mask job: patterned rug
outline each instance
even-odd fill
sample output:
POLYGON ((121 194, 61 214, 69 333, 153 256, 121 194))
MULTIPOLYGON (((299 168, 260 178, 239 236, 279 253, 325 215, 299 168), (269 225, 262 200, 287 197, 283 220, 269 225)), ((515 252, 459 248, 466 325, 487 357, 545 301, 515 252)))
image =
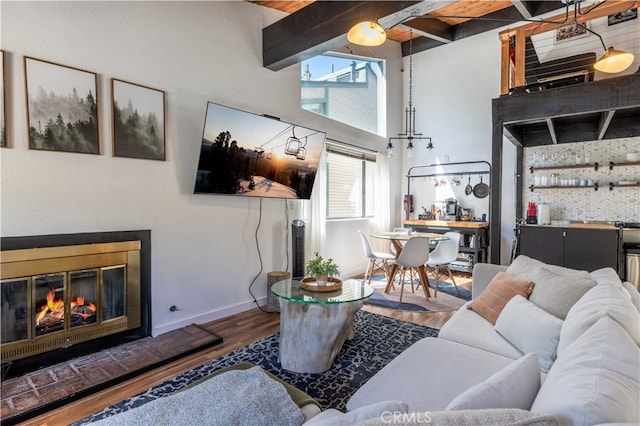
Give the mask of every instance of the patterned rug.
POLYGON ((431 296, 430 300, 426 300, 423 290, 417 284, 417 279, 414 284, 414 293, 412 293, 411 284, 409 280, 405 280, 405 286, 403 294, 403 301, 400 303, 400 287, 398 279, 395 282, 395 289, 388 294, 384 292, 386 285, 386 277, 382 274, 372 276, 371 284, 375 291, 374 295, 368 299, 368 303, 374 306, 378 306, 393 309, 411 311, 427 311, 436 312, 457 310, 467 301, 471 300, 471 291, 464 286, 470 282, 470 278, 456 277, 456 281, 460 294, 458 295, 453 284, 449 281, 440 281, 438 287, 438 294, 434 298, 435 280, 429 277, 431 292, 431 296))
POLYGON ((260 366, 285 381, 304 391, 318 401, 324 409, 333 408, 344 411, 347 400, 373 375, 412 344, 425 337, 438 335, 437 329, 401 321, 364 311, 357 311, 355 318, 355 335, 353 339, 346 341, 332 368, 324 373, 296 373, 281 369, 278 360, 279 332, 265 338, 255 343, 238 349, 215 360, 187 372, 131 398, 109 407, 74 424, 83 425, 136 407, 158 398, 168 395, 201 378, 219 369, 247 361, 260 366))

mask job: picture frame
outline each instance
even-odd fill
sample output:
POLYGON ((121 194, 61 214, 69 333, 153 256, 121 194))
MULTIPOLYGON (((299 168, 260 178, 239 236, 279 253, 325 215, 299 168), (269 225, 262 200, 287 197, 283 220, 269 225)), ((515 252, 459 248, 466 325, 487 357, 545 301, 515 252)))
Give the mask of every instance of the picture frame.
POLYGON ((97 74, 92 72, 31 57, 24 56, 24 65, 26 89, 27 119, 30 149, 93 154, 100 154, 99 131, 99 99, 97 87, 97 74))
POLYGON ((638 8, 633 8, 610 15, 608 15, 608 26, 616 25, 617 24, 638 18, 638 8))
MULTIPOLYGON (((590 35, 586 28, 580 25, 574 24, 565 25, 558 28, 556 30, 555 42, 561 42, 572 39, 580 38, 585 37, 590 35)), ((587 23, 583 25, 588 25, 588 21, 587 23)))
POLYGON ((165 91, 118 79, 111 78, 112 106, 113 156, 164 161, 166 160, 166 146, 165 91))
POLYGON ((4 50, 0 50, 0 122, 0 148, 8 147, 7 115, 6 113, 7 109, 6 77, 6 63, 5 52, 4 50))

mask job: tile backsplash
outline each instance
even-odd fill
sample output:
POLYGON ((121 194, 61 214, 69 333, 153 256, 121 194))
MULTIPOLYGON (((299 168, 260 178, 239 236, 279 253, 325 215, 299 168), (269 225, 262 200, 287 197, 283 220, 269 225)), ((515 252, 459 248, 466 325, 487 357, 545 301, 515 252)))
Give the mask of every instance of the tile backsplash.
POLYGON ((551 220, 592 221, 627 221, 640 222, 640 186, 609 188, 609 182, 634 181, 640 183, 640 166, 615 166, 611 171, 608 165, 610 161, 617 163, 624 162, 627 153, 640 152, 640 137, 627 138, 524 148, 524 183, 523 194, 524 208, 523 217, 526 217, 526 208, 529 202, 550 205, 551 220), (598 183, 599 187, 597 191, 592 188, 580 188, 579 186, 568 188, 535 189, 532 193, 529 187, 546 179, 549 186, 554 173, 563 183, 570 179, 591 181, 598 183), (529 167, 570 165, 596 162, 600 165, 597 171, 592 167, 569 169, 559 169, 530 172, 529 167))

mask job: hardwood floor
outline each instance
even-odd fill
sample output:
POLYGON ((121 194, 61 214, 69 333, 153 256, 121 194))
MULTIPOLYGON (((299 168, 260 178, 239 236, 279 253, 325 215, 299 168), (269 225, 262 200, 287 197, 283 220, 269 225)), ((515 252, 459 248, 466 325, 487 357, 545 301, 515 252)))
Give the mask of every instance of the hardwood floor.
MULTIPOLYGON (((250 344, 279 330, 279 315, 265 312, 257 308, 249 311, 234 315, 202 325, 207 329, 223 337, 223 343, 184 358, 133 379, 69 404, 56 410, 32 419, 20 424, 27 425, 44 425, 48 426, 67 425, 109 406, 142 392, 149 388, 243 346, 250 344)), ((416 312, 398 311, 366 305, 364 310, 401 320, 431 327, 439 328, 452 316, 454 312, 416 312)))

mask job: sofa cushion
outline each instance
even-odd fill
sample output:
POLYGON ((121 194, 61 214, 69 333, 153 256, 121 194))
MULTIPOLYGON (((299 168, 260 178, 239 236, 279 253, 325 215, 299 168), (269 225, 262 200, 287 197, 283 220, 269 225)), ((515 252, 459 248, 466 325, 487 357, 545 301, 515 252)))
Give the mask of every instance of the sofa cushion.
POLYGON ((438 335, 438 339, 444 339, 464 344, 488 351, 493 353, 513 359, 518 359, 524 354, 497 332, 493 325, 473 311, 462 307, 443 325, 438 335))
POLYGON ((467 309, 470 309, 477 313, 494 325, 500 313, 508 301, 517 294, 521 295, 528 298, 533 288, 533 283, 529 280, 519 278, 504 272, 499 272, 491 281, 485 290, 477 298, 467 305, 467 309))
POLYGON ((447 410, 479 409, 488 408, 519 408, 525 410, 529 410, 540 388, 540 367, 535 353, 530 353, 513 362, 484 381, 470 388, 458 396, 447 405, 447 410))
POLYGON ((626 295, 620 290, 621 284, 617 285, 602 282, 591 289, 569 310, 561 331, 557 352, 559 357, 565 348, 574 341, 602 317, 608 315, 622 326, 636 343, 640 346, 640 314, 626 295))
POLYGON ((529 300, 547 312, 563 320, 571 307, 591 288, 596 285, 596 281, 592 279, 590 275, 584 272, 559 274, 550 270, 546 267, 539 267, 534 271, 533 276, 534 288, 529 300))
POLYGON ((381 401, 399 400, 409 403, 409 411, 427 411, 444 410, 451 400, 472 386, 483 381, 512 362, 512 359, 458 343, 439 338, 428 337, 420 340, 409 347, 366 382, 349 400, 346 405, 349 411, 381 401))
POLYGON ((334 409, 329 409, 322 412, 314 417, 309 421, 304 425, 325 426, 351 426, 367 420, 377 419, 379 422, 383 420, 385 416, 389 418, 408 411, 408 404, 401 401, 393 401, 383 401, 370 405, 361 407, 352 411, 344 413, 334 409))
POLYGON ((633 304, 640 313, 640 293, 639 293, 637 288, 631 283, 627 281, 625 281, 624 283, 623 281, 623 286, 628 292, 630 296, 631 300, 633 304))
POLYGON ((590 274, 586 271, 582 271, 559 266, 555 265, 547 264, 536 259, 531 258, 525 255, 519 255, 507 268, 506 272, 512 275, 525 279, 533 280, 536 271, 541 267, 543 267, 550 271, 560 275, 580 275, 588 278, 590 274))
POLYGON ((500 334, 523 353, 536 352, 541 371, 547 372, 555 360, 563 321, 538 307, 520 295, 516 295, 507 304, 498 318, 495 328, 500 334))
POLYGON ((548 374, 531 408, 533 412, 554 414, 559 419, 561 424, 585 425, 612 422, 640 422, 640 349, 617 322, 605 315, 580 336, 561 353, 548 374))

